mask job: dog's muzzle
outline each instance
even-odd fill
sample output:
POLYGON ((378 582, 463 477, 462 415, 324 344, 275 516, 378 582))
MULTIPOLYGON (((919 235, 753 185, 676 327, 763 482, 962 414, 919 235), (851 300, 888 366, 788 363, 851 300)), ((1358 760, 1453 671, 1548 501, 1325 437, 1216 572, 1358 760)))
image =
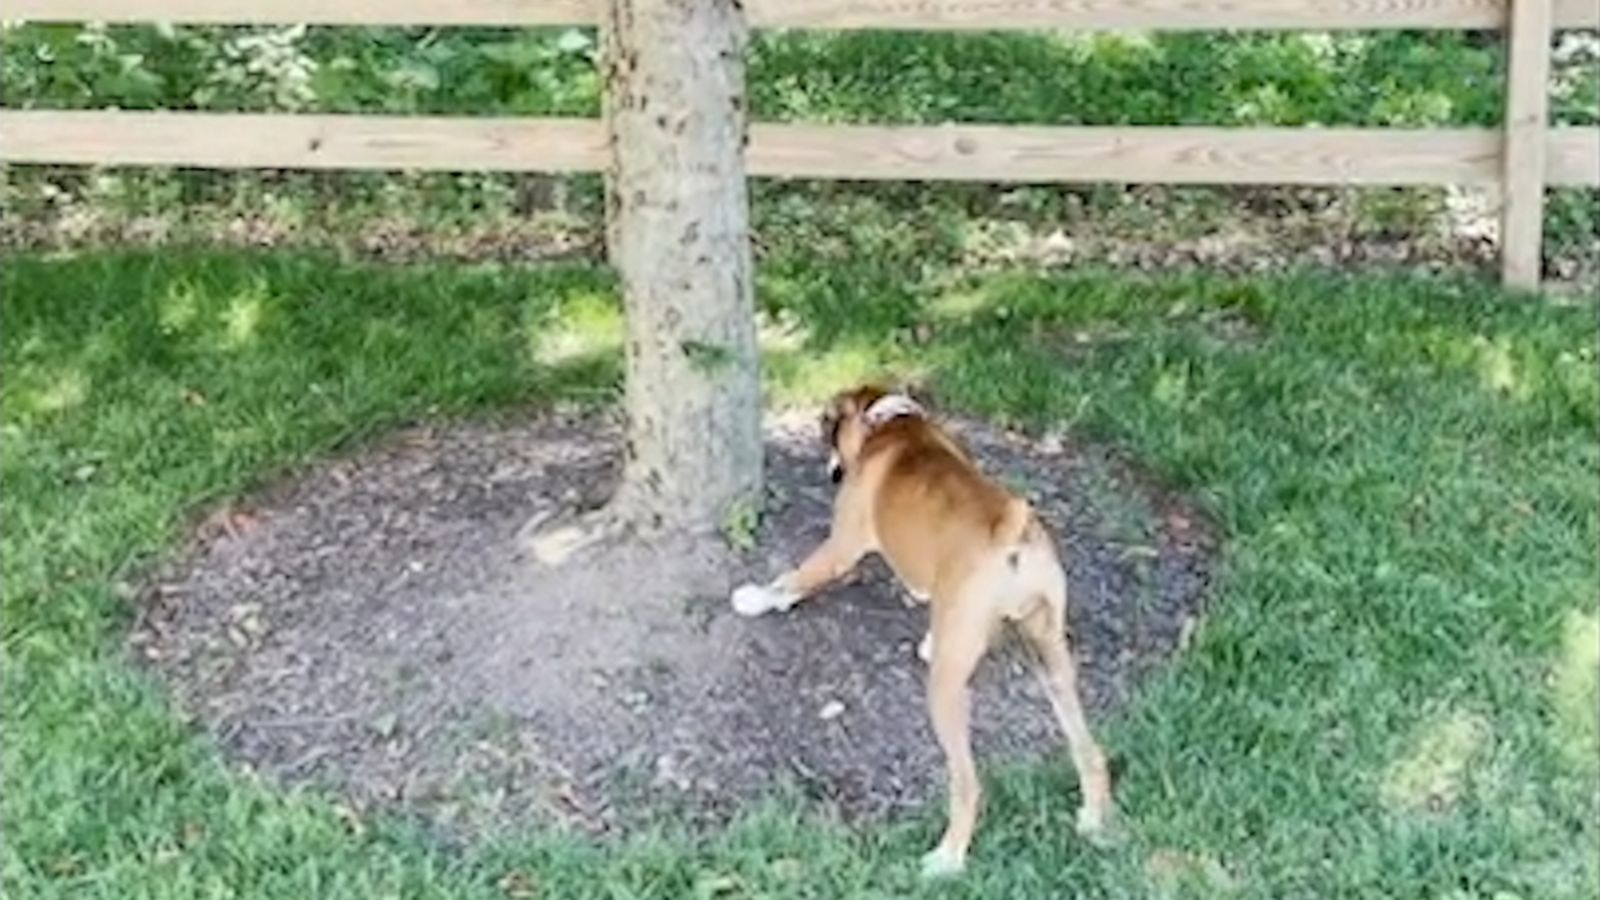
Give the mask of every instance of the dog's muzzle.
POLYGON ((830 454, 828 465, 828 472, 831 483, 837 484, 841 482, 844 476, 844 468, 837 452, 830 454))

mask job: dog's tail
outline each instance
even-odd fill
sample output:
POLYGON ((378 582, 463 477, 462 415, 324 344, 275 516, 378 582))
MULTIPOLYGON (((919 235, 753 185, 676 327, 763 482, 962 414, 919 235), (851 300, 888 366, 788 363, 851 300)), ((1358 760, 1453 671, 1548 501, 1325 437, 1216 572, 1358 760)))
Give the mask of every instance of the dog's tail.
POLYGON ((1033 540, 1038 529, 1037 520, 1031 505, 1021 498, 1011 497, 1004 511, 991 530, 991 535, 997 544, 1014 547, 1033 540))

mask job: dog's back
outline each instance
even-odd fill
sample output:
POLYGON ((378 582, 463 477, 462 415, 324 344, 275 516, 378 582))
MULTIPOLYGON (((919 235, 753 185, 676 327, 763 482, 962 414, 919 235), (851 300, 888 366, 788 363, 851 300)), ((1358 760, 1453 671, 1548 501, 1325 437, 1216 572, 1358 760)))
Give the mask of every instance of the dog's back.
POLYGON ((1043 536, 1030 506, 983 475, 964 447, 936 425, 920 417, 907 417, 887 423, 866 439, 861 452, 861 476, 872 498, 873 527, 880 550, 903 581, 915 592, 926 597, 950 585, 952 573, 970 573, 983 568, 989 559, 1017 550, 1043 536))

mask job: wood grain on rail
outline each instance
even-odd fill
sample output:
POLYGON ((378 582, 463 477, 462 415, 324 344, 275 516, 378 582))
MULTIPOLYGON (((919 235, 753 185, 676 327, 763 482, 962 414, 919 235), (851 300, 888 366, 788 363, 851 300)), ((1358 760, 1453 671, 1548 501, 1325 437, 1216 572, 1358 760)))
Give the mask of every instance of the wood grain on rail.
MULTIPOLYGON (((1502 136, 1492 129, 1266 129, 962 125, 924 126, 771 124, 752 125, 748 164, 751 175, 851 180, 945 180, 991 182, 1095 182, 1216 184, 1484 184, 1501 179, 1502 136)), ((0 160, 12 163, 245 168, 575 172, 601 170, 606 162, 606 141, 600 122, 589 119, 0 110, 0 160)), ((1545 181, 1552 184, 1600 184, 1600 130, 1572 128, 1549 130, 1545 181)))
POLYGON ((1579 186, 1600 187, 1600 128, 1592 127, 1559 127, 1546 131, 1546 150, 1544 156, 1545 185, 1566 187, 1579 186))
MULTIPOLYGON (((1497 29, 1505 26, 1507 15, 1504 0, 750 0, 747 4, 753 25, 829 29, 948 29, 983 30, 1023 28, 1112 30, 1303 29, 1497 29)), ((1559 27, 1594 27, 1600 23, 1600 8, 1590 0, 1556 0, 1559 27)))
MULTIPOLYGON (((758 27, 837 29, 968 30, 1027 29, 1498 29, 1507 24, 1506 0, 746 0, 751 23, 758 27)), ((45 21, 161 22, 205 24, 444 25, 467 26, 589 25, 598 22, 601 0, 213 0, 8 0, 0 13, 6 20, 45 21)), ((1554 0, 1555 27, 1600 27, 1600 5, 1592 0, 1554 0)))
MULTIPOLYGON (((1072 183, 1371 185, 1496 184, 1502 177, 1500 132, 1481 128, 1441 129, 1135 127, 969 125, 908 126, 767 124, 752 124, 748 168, 752 175, 850 180, 901 180, 1072 183)), ((1545 182, 1554 185, 1600 185, 1600 128, 1558 128, 1546 132, 1545 182)))
POLYGON ((4 111, 0 112, 0 160, 15 163, 293 169, 482 170, 558 172, 593 171, 603 166, 606 150, 603 130, 595 119, 495 118, 158 112, 4 111))
POLYGON ((113 23, 163 22, 177 24, 248 24, 507 26, 569 25, 593 24, 599 19, 596 0, 171 0, 6 0, 0 12, 6 20, 61 22, 94 21, 113 23))

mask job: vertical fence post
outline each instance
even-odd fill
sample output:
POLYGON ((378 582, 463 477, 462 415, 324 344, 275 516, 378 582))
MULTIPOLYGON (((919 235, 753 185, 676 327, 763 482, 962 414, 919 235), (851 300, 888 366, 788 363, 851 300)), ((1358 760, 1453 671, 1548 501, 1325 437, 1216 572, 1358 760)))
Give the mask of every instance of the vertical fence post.
POLYGON ((1540 280, 1550 52, 1550 36, 1552 32, 1552 0, 1508 0, 1508 73, 1503 154, 1501 251, 1503 283, 1509 288, 1536 289, 1540 280))

